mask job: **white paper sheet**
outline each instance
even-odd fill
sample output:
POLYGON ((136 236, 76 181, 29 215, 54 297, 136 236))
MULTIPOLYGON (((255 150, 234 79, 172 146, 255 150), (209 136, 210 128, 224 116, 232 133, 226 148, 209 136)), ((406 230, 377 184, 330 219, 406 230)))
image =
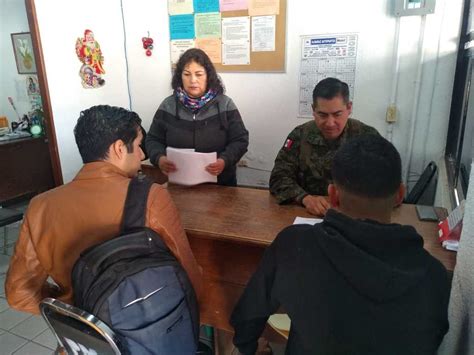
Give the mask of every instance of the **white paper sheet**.
POLYGON ((320 223, 324 220, 317 218, 311 218, 299 217, 297 216, 294 221, 293 224, 308 224, 313 225, 319 223, 320 223))
POLYGON ((193 4, 193 0, 168 0, 168 9, 169 15, 190 14, 194 12, 193 4))
POLYGON ((252 17, 252 52, 269 51, 275 51, 275 40, 276 20, 275 16, 260 16, 256 17, 252 17))
POLYGON ((246 16, 241 17, 236 17, 222 18, 222 43, 240 43, 250 41, 250 17, 246 16))
POLYGON ((193 40, 174 40, 170 41, 171 62, 174 64, 178 62, 180 56, 187 50, 195 47, 195 41, 193 40))
POLYGON ((243 43, 235 43, 223 44, 222 49, 222 65, 250 65, 250 46, 248 42, 243 43))
POLYGON ((250 19, 247 15, 243 17, 222 18, 222 65, 250 65, 250 19))
POLYGON ((178 149, 170 147, 167 147, 167 158, 176 165, 177 171, 168 174, 168 182, 188 186, 196 185, 207 182, 217 182, 217 177, 208 173, 205 169, 206 166, 217 161, 217 152, 207 153, 200 153, 190 149, 178 149))

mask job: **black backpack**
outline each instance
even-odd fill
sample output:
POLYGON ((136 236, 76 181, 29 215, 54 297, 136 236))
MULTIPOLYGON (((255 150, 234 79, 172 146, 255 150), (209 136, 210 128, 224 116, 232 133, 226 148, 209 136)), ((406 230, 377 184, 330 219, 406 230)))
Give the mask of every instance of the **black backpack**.
POLYGON ((117 237, 90 248, 83 252, 74 266, 72 273, 75 306, 93 314, 106 323, 120 336, 124 353, 139 354, 194 354, 197 348, 199 335, 199 312, 195 292, 185 271, 158 234, 152 230, 144 226, 148 194, 153 182, 141 175, 130 181, 126 200, 121 234, 117 237))

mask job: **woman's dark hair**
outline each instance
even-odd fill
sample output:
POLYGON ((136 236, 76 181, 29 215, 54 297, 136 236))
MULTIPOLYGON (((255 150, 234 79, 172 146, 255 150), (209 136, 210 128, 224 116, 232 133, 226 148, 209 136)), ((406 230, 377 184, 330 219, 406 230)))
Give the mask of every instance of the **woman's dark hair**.
POLYGON ((138 129, 141 128, 141 119, 135 112, 127 110, 123 108, 104 105, 99 105, 90 108, 81 112, 80 116, 74 129, 75 138, 83 163, 87 163, 104 160, 108 157, 108 150, 111 144, 118 140, 122 140, 126 145, 128 153, 133 153, 133 142, 138 135, 138 129))
POLYGON ((207 54, 203 50, 196 48, 191 48, 182 54, 177 63, 171 83, 173 90, 177 90, 179 87, 183 88, 182 77, 182 73, 186 65, 193 61, 205 68, 207 76, 207 86, 206 91, 211 89, 217 93, 223 93, 225 89, 222 82, 215 69, 215 68, 207 54))

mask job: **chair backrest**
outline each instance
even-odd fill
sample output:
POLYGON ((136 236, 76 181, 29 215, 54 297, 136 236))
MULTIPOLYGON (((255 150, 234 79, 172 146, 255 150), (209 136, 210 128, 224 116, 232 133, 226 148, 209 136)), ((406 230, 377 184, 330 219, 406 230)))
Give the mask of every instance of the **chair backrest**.
POLYGON ((40 304, 41 313, 60 344, 66 350, 67 354, 98 354, 113 355, 125 353, 116 334, 104 323, 96 317, 82 310, 52 298, 46 298, 40 304))
POLYGON ((408 195, 404 201, 404 203, 410 204, 414 204, 433 205, 435 196, 437 180, 437 166, 435 162, 431 161, 424 170, 417 182, 408 195))

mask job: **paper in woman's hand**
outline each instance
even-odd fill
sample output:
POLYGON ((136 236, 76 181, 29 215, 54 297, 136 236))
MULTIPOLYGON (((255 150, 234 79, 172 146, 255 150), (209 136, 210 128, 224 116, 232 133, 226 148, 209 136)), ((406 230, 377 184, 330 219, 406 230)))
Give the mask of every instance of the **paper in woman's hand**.
POLYGON ((202 153, 196 152, 192 149, 180 149, 169 147, 167 147, 167 158, 175 164, 177 170, 168 174, 168 181, 171 183, 189 186, 195 185, 208 182, 217 182, 217 177, 207 172, 205 168, 210 164, 216 162, 217 158, 217 152, 207 153, 202 153))

